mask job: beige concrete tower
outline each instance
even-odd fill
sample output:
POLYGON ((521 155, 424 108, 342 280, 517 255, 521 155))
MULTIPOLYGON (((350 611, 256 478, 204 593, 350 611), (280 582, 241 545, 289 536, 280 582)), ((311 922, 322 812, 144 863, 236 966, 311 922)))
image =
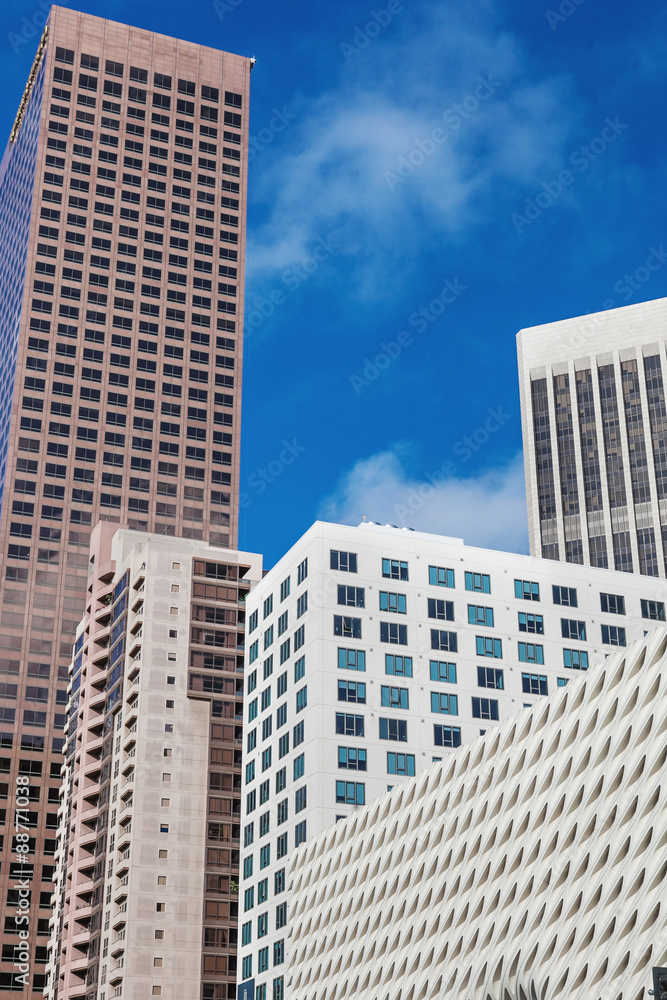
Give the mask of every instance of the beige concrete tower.
POLYGON ((29 853, 17 859, 12 798, 0 810, 0 897, 4 916, 0 995, 16 986, 21 907, 19 873, 30 880, 29 920, 27 993, 42 991, 48 927, 68 664, 86 595, 90 530, 100 520, 233 549, 237 538, 241 349, 249 74, 252 60, 53 6, 0 169, 0 486, 4 491, 0 529, 2 617, 0 623, 0 769, 10 797, 27 776, 29 853))
POLYGON ((92 534, 85 615, 78 628, 70 670, 67 741, 56 853, 55 897, 46 994, 51 1000, 122 997, 131 1000, 157 995, 178 1000, 234 1000, 236 993, 236 956, 240 819, 245 596, 261 576, 261 557, 189 540, 139 533, 100 523, 92 534))

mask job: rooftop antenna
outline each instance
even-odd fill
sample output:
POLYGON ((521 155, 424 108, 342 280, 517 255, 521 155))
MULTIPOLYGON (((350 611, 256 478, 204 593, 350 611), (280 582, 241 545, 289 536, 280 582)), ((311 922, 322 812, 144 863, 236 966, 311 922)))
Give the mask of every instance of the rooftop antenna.
POLYGON ((366 522, 366 515, 364 515, 366 514, 362 515, 362 521, 365 522, 366 522))

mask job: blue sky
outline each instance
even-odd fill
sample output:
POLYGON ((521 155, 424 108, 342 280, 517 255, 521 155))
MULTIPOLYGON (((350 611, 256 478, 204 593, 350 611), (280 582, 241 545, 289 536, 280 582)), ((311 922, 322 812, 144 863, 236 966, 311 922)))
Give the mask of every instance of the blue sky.
MULTIPOLYGON (((667 13, 652 2, 473 0, 467 3, 345 0, 332 4, 231 0, 182 4, 81 1, 73 7, 258 58, 252 76, 251 147, 240 546, 264 553, 269 567, 318 516, 356 524, 362 517, 465 537, 471 543, 527 551, 514 335, 520 328, 667 294, 667 266, 642 284, 632 277, 652 250, 666 245, 666 141, 663 102, 667 72, 667 13)), ((0 17, 0 88, 4 135, 8 133, 36 47, 30 22, 42 8, 31 0, 5 0, 0 17)))

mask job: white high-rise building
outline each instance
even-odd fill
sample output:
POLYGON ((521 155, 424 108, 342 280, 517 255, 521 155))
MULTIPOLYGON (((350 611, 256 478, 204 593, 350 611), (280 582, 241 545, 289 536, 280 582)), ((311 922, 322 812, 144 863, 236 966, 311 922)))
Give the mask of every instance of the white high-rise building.
POLYGON ((667 574, 667 414, 664 373, 667 369, 667 298, 663 298, 522 330, 518 335, 518 348, 526 482, 531 552, 547 558, 663 577, 667 574))
POLYGON ((501 725, 411 781, 313 839, 294 855, 289 873, 293 949, 286 978, 292 1000, 573 1000, 643 1000, 651 983, 651 969, 667 964, 667 919, 664 878, 667 861, 667 791, 664 783, 667 638, 664 627, 611 657, 575 683, 501 725))
POLYGON ((307 839, 430 766, 459 745, 465 745, 567 684, 569 680, 665 619, 666 586, 653 578, 466 546, 461 540, 370 523, 356 527, 316 522, 248 595, 244 724, 238 977, 243 1000, 283 1000, 288 933, 287 871, 292 851, 307 839))

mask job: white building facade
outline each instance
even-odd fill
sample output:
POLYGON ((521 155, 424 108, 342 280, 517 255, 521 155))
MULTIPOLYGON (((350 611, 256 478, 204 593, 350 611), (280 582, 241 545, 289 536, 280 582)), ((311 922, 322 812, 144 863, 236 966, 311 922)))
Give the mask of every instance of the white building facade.
POLYGON ((248 596, 244 724, 238 972, 241 998, 283 1000, 288 944, 287 871, 291 854, 301 843, 483 734, 530 706, 538 705, 569 680, 664 620, 667 586, 657 579, 465 546, 461 540, 369 523, 354 527, 316 522, 248 596))
POLYGON ((664 377, 667 370, 667 298, 524 329, 517 335, 525 467, 531 553, 553 559, 662 577, 666 576, 667 538, 667 414, 664 377))
POLYGON ((289 870, 292 948, 286 988, 294 1000, 644 1000, 653 968, 667 964, 667 912, 664 901, 664 874, 667 863, 667 793, 664 776, 667 699, 667 636, 661 627, 536 706, 507 721, 345 821, 331 827, 295 853, 289 870))

